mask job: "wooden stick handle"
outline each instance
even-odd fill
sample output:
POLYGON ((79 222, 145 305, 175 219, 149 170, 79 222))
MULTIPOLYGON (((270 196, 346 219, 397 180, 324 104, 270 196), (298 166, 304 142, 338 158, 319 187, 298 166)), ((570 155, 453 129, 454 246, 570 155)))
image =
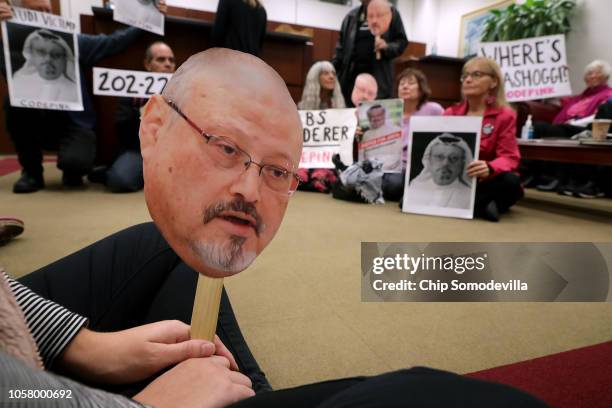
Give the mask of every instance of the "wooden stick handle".
POLYGON ((210 341, 214 341, 220 305, 221 296, 223 285, 223 278, 213 278, 200 274, 199 275, 192 313, 191 326, 191 338, 196 339, 201 339, 210 341))

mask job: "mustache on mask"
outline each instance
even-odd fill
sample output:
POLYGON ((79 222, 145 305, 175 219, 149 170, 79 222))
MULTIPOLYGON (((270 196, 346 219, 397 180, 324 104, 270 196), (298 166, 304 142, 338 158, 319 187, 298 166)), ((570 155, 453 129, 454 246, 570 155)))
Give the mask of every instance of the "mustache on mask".
POLYGON ((221 202, 215 203, 206 208, 204 212, 203 219, 204 224, 206 224, 224 212, 227 211, 241 212, 252 217, 255 221, 255 228, 256 236, 259 236, 264 229, 264 224, 254 205, 240 198, 237 198, 231 201, 221 202))

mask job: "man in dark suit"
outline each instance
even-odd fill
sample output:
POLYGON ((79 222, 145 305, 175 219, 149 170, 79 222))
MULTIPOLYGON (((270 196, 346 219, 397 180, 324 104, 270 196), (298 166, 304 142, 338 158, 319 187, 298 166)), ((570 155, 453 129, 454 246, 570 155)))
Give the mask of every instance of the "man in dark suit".
POLYGON ((362 5, 350 11, 344 19, 341 28, 336 48, 336 53, 332 61, 336 69, 343 93, 346 101, 350 101, 351 92, 357 75, 361 73, 368 73, 374 76, 378 84, 378 90, 377 99, 383 99, 391 97, 393 93, 393 83, 392 60, 402 54, 408 43, 400 13, 385 0, 361 0, 362 5), (388 12, 392 14, 389 30, 378 38, 373 35, 368 24, 366 16, 370 2, 373 6, 382 8, 382 13, 388 12), (380 55, 380 59, 377 59, 377 51, 380 55))

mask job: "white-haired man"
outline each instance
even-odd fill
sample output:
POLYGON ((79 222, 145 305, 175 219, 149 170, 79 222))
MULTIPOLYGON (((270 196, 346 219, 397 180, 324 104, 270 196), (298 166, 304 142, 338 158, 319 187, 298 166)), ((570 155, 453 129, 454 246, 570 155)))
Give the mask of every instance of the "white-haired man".
MULTIPOLYGON (((391 23, 388 31, 377 38, 371 32, 367 19, 367 11, 371 0, 361 0, 361 6, 355 8, 348 13, 343 20, 333 62, 346 101, 349 101, 356 77, 361 73, 368 73, 374 76, 378 84, 378 99, 390 98, 393 93, 393 75, 392 60, 402 54, 408 43, 401 17, 398 11, 385 0, 381 7, 387 7, 391 17, 391 23), (377 59, 377 51, 380 55, 380 59, 377 59)), ((381 4, 376 4, 381 0, 376 0, 375 6, 380 8, 381 4)))

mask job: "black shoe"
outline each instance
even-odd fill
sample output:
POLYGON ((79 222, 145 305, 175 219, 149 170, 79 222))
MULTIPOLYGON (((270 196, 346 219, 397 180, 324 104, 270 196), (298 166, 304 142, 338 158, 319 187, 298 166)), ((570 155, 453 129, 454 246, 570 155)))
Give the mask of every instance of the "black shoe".
POLYGON ((92 183, 95 183, 106 184, 108 167, 106 166, 99 166, 92 169, 92 171, 87 175, 87 179, 92 183))
POLYGON ((554 179, 548 183, 536 185, 536 189, 539 191, 549 192, 556 191, 558 188, 560 183, 558 179, 554 179))
POLYGON ((31 175, 23 170, 21 177, 15 183, 13 187, 13 193, 28 193, 35 192, 46 187, 44 181, 42 174, 38 175, 31 175))
POLYGON ((566 184, 562 185, 559 186, 558 191, 557 189, 558 194, 562 195, 578 197, 577 191, 576 190, 581 187, 581 186, 575 183, 574 181, 570 180, 571 181, 566 184))
POLYGON ((499 216, 500 216, 498 208, 495 201, 490 201, 492 202, 489 202, 480 215, 483 219, 494 222, 498 222, 499 220, 499 216))
POLYGON ((339 154, 338 155, 337 153, 332 156, 332 161, 336 169, 341 172, 345 170, 348 168, 341 160, 339 154))
POLYGON ((584 198, 600 198, 605 196, 604 192, 599 189, 598 187, 593 181, 589 181, 584 185, 580 187, 577 187, 574 191, 577 197, 584 198))
POLYGON ((80 174, 71 173, 64 171, 62 178, 62 182, 64 186, 71 188, 76 188, 81 187, 84 185, 82 177, 80 174))
POLYGON ((524 188, 535 188, 539 183, 538 177, 537 177, 533 175, 529 175, 522 180, 522 185, 523 183, 524 188))

